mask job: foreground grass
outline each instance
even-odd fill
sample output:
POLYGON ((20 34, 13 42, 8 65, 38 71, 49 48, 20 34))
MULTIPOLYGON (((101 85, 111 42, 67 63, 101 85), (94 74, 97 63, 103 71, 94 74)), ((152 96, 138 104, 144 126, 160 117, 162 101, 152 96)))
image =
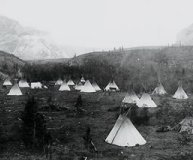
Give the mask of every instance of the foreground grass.
MULTIPOLYGON (((125 160, 129 159, 136 160, 161 160, 172 159, 176 160, 183 159, 193 159, 193 137, 189 136, 190 140, 186 143, 182 143, 183 139, 182 135, 175 131, 160 133, 155 132, 157 127, 161 124, 175 125, 180 122, 184 115, 192 109, 191 102, 192 104, 192 99, 185 101, 177 101, 167 97, 153 97, 156 103, 162 105, 157 108, 149 111, 151 115, 148 126, 136 126, 139 131, 148 143, 142 146, 130 147, 120 147, 108 144, 104 141, 112 128, 117 118, 119 111, 115 109, 116 110, 110 112, 107 110, 119 107, 125 93, 116 93, 106 94, 102 93, 86 94, 82 94, 83 104, 83 108, 87 111, 82 115, 77 116, 74 112, 74 105, 77 98, 80 93, 74 92, 58 92, 56 87, 48 90, 42 90, 30 91, 38 100, 39 106, 42 107, 46 106, 48 97, 52 97, 53 101, 61 107, 69 108, 67 110, 52 112, 47 111, 41 112, 45 115, 47 122, 47 127, 52 131, 52 135, 54 139, 53 152, 52 156, 54 160, 58 160, 63 159, 68 160, 77 160, 82 156, 86 156, 90 159, 95 160, 125 160), (91 127, 91 132, 93 140, 98 150, 98 153, 90 153, 84 146, 82 137, 88 125, 91 127), (188 110, 184 112, 184 106, 188 110), (161 112, 161 115, 155 116, 161 112)), ((1 160, 15 159, 22 160, 32 160, 37 159, 42 160, 46 159, 45 154, 27 150, 26 150, 21 141, 19 141, 19 137, 14 124, 21 124, 18 119, 19 111, 23 110, 25 102, 27 98, 26 96, 16 97, 10 97, 6 96, 6 89, 0 98, 2 106, 0 110, 0 118, 4 128, 5 134, 8 138, 7 143, 3 145, 5 149, 1 151, 1 160)))

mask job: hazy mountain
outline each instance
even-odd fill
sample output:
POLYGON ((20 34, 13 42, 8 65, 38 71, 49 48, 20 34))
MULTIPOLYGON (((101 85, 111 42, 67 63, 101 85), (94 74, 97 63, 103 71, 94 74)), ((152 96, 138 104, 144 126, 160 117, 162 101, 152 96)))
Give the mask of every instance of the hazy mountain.
POLYGON ((193 45, 193 24, 188 27, 184 29, 180 32, 178 33, 177 38, 177 43, 184 45, 193 45))
POLYGON ((76 53, 77 55, 92 51, 91 49, 69 46, 62 46, 55 43, 52 39, 48 33, 31 28, 28 27, 24 27, 21 25, 16 21, 3 16, 0 16, 0 50, 2 50, 6 52, 11 53, 17 56, 22 59, 27 60, 51 59, 63 58, 66 58, 73 57, 76 53))

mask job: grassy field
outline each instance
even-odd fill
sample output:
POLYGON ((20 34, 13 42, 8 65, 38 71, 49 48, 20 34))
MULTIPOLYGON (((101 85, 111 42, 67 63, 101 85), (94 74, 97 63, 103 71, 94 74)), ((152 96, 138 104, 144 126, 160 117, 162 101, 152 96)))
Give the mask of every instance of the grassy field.
MULTIPOLYGON (((59 92, 57 87, 53 87, 47 90, 22 90, 23 93, 29 92, 31 95, 33 94, 37 100, 40 108, 48 105, 47 102, 48 97, 52 97, 53 102, 61 107, 67 108, 66 110, 60 111, 40 111, 45 115, 47 123, 47 127, 52 131, 52 135, 55 141, 53 147, 53 160, 78 160, 82 155, 87 156, 89 160, 160 160, 168 160, 193 159, 193 136, 187 136, 190 140, 186 142, 181 134, 176 131, 157 133, 156 128, 161 125, 171 125, 172 127, 179 123, 184 117, 190 115, 193 109, 192 105, 193 97, 191 97, 185 101, 173 100, 170 95, 163 97, 153 96, 154 101, 159 105, 157 108, 152 109, 148 109, 150 117, 148 125, 135 126, 146 140, 146 144, 142 146, 130 147, 120 147, 108 144, 104 141, 112 128, 119 114, 119 110, 116 110, 120 105, 123 98, 126 93, 120 92, 110 94, 101 92, 102 93, 82 94, 83 108, 87 111, 82 115, 76 115, 74 105, 79 94, 78 92, 59 92), (87 126, 90 126, 93 141, 98 149, 98 153, 91 153, 85 148, 82 136, 83 136, 86 130, 87 126), (110 112, 109 109, 113 109, 110 112)), ((7 96, 8 89, 2 89, 0 92, 0 116, 2 132, 7 139, 6 143, 4 145, 5 149, 0 152, 0 159, 5 160, 11 159, 22 160, 30 160, 37 159, 42 160, 46 159, 44 154, 26 150, 20 140, 20 135, 17 127, 22 123, 18 118, 25 105, 27 98, 26 94, 22 96, 7 96)))

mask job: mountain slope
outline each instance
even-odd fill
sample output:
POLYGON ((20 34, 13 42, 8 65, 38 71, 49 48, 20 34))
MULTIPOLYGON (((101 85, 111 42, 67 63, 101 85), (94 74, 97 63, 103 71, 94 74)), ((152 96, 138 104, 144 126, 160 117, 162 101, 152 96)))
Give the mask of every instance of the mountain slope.
POLYGON ((91 49, 80 47, 76 47, 64 45, 59 45, 53 41, 51 37, 48 33, 31 28, 27 27, 24 27, 17 22, 17 21, 10 19, 6 17, 0 16, 0 50, 2 50, 6 52, 11 53, 17 56, 22 59, 27 60, 41 60, 48 59, 67 58, 72 57, 76 54, 79 54, 77 55, 84 53, 89 52, 93 49, 91 49))

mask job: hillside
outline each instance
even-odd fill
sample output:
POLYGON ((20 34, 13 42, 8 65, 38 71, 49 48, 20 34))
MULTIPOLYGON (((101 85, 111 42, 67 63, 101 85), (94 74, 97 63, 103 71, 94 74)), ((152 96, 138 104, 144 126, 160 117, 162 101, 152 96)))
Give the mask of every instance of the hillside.
POLYGON ((0 16, 0 50, 10 53, 11 53, 20 58, 24 60, 45 60, 49 59, 66 58, 72 57, 76 54, 81 54, 89 52, 94 49, 91 48, 79 47, 70 46, 65 44, 60 45, 55 42, 52 38, 49 33, 32 28, 22 26, 20 23, 12 19, 2 16, 0 16))
POLYGON ((25 62, 17 57, 11 54, 7 53, 3 51, 0 51, 0 75, 1 75, 0 77, 4 77, 3 78, 7 76, 7 75, 12 76, 17 73, 20 68, 22 68, 23 65, 24 67, 25 62))

